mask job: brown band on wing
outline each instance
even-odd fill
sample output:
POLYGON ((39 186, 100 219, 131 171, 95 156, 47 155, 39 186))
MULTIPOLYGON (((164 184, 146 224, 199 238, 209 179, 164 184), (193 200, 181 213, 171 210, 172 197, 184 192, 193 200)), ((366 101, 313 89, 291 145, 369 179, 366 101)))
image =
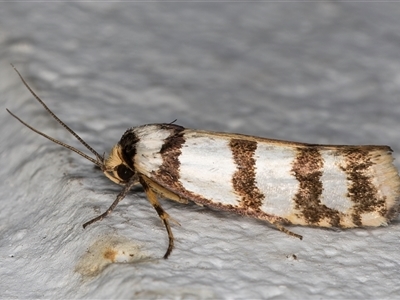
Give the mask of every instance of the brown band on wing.
POLYGON ((235 191, 241 198, 239 206, 248 209, 258 211, 265 196, 258 188, 255 178, 256 174, 256 162, 254 158, 254 154, 257 148, 257 142, 253 141, 237 139, 232 139, 229 144, 231 149, 236 167, 236 171, 233 176, 232 183, 235 191))
POLYGON ((367 173, 374 164, 371 160, 371 155, 373 148, 370 149, 362 147, 350 147, 340 151, 340 154, 346 158, 346 165, 340 168, 346 173, 348 182, 348 193, 347 195, 353 203, 353 211, 352 215, 353 223, 357 226, 363 226, 361 218, 362 214, 377 211, 384 217, 387 213, 386 201, 385 197, 379 198, 377 189, 374 185, 371 178, 367 173))
POLYGON ((295 205, 295 209, 299 211, 299 217, 303 217, 308 225, 317 225, 322 220, 327 219, 330 224, 336 227, 340 226, 340 216, 338 211, 332 209, 321 203, 321 197, 323 190, 323 183, 321 180, 324 164, 323 159, 317 147, 309 147, 305 148, 299 148, 296 158, 293 163, 292 171, 299 184, 299 189, 294 197, 295 205))
POLYGON ((181 150, 182 146, 185 142, 184 136, 183 132, 184 128, 179 126, 173 125, 169 125, 172 132, 170 136, 165 140, 160 152, 163 162, 158 171, 153 174, 157 181, 163 183, 162 186, 166 186, 170 190, 180 190, 184 189, 181 184, 179 180, 180 176, 180 164, 179 157, 181 154, 181 150))

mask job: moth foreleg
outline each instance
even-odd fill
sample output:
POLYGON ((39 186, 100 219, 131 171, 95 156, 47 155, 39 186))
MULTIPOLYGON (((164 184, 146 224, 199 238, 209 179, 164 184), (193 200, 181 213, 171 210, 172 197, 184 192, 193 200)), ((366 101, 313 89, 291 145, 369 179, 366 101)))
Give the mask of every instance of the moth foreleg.
POLYGON ((115 208, 118 204, 119 202, 123 200, 131 188, 136 184, 137 184, 137 179, 136 177, 132 177, 124 187, 122 191, 118 194, 116 198, 110 207, 102 214, 83 224, 83 228, 85 228, 89 225, 95 222, 100 221, 110 214, 115 208))
POLYGON ((169 219, 174 221, 163 209, 158 201, 157 196, 157 195, 151 188, 152 183, 151 180, 143 176, 139 177, 139 181, 142 185, 149 201, 152 205, 158 214, 164 225, 166 229, 168 234, 169 242, 168 248, 164 256, 164 260, 165 258, 166 260, 171 253, 174 247, 174 239, 172 231, 169 223, 169 219))

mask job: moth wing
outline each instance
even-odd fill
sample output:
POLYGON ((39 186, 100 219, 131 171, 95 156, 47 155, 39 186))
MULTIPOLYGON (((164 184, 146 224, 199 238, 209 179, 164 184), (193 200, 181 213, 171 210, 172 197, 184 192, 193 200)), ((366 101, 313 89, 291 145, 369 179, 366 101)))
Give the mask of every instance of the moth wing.
POLYGON ((137 171, 152 180, 155 184, 170 193, 166 197, 174 200, 187 199, 199 204, 250 215, 258 197, 261 211, 266 214, 289 220, 292 224, 306 225, 352 227, 357 226, 379 226, 396 216, 399 203, 399 177, 394 166, 390 148, 386 146, 363 146, 313 145, 260 138, 251 136, 191 130, 186 129, 175 135, 171 135, 160 143, 163 146, 156 150, 148 149, 139 156, 135 164, 137 171), (351 192, 356 182, 350 177, 360 173, 360 167, 363 173, 363 187, 367 184, 385 206, 387 211, 381 214, 369 195, 364 195, 371 212, 356 211, 362 198, 351 192), (305 210, 308 203, 313 203, 326 211, 327 218, 308 219, 305 210), (316 184, 304 185, 301 193, 300 179, 308 176, 310 174, 316 184), (321 162, 317 165, 307 164, 317 161, 306 157, 308 151, 313 152, 321 162), (355 213, 361 217, 361 224, 354 223, 355 213), (256 144, 256 149, 244 148, 256 144), (323 188, 319 190, 314 189, 319 184, 323 188), (352 156, 357 160, 351 165, 352 156), (257 194, 257 189, 262 195, 257 194))

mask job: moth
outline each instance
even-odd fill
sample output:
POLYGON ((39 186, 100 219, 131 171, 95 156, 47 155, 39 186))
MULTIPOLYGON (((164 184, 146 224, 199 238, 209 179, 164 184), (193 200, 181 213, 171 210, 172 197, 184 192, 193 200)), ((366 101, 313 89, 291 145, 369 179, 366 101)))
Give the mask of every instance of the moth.
POLYGON ((390 147, 371 145, 354 146, 344 145, 323 145, 299 143, 244 135, 187 129, 174 123, 150 124, 131 128, 126 131, 107 157, 100 155, 54 114, 29 86, 15 67, 13 66, 25 86, 48 113, 93 154, 94 158, 73 147, 44 134, 23 121, 7 109, 10 114, 28 128, 50 140, 80 155, 99 167, 109 179, 123 187, 110 207, 102 214, 83 224, 83 228, 108 216, 134 185, 141 184, 149 201, 160 217, 168 234, 169 242, 164 258, 168 258, 174 246, 174 239, 170 224, 173 220, 163 209, 158 200, 159 196, 182 203, 192 201, 200 205, 231 212, 267 221, 278 229, 292 236, 302 239, 303 237, 286 229, 284 224, 347 228, 387 225, 389 221, 397 217, 400 203, 400 178, 394 165, 390 147))

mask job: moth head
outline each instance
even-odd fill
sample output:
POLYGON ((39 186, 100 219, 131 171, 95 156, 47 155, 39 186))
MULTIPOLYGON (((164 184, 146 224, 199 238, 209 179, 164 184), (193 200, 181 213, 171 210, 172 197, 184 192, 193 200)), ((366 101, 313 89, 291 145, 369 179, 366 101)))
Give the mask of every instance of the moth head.
POLYGON ((138 176, 134 169, 131 168, 124 159, 122 153, 122 146, 118 143, 113 147, 109 156, 104 162, 103 172, 109 179, 118 184, 123 185, 127 184, 132 178, 136 178, 138 181, 138 176))

